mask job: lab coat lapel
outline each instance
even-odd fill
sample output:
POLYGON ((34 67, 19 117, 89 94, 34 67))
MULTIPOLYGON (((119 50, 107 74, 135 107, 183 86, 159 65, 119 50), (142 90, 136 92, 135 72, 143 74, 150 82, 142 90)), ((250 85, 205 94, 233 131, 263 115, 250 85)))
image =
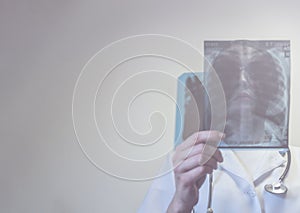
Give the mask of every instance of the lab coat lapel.
POLYGON ((256 170, 256 171, 253 175, 253 180, 255 185, 256 185, 261 181, 263 180, 266 175, 267 177, 267 173, 269 173, 275 169, 284 165, 286 161, 284 157, 277 151, 267 151, 261 161, 259 166, 256 170))
POLYGON ((264 179, 269 172, 282 165, 286 162, 282 156, 276 151, 269 151, 265 152, 265 155, 260 162, 254 174, 249 174, 246 169, 232 150, 224 150, 222 154, 225 160, 219 167, 221 171, 223 171, 228 174, 243 191, 248 191, 250 186, 252 188, 262 179, 264 179))
POLYGON ((254 188, 253 181, 251 176, 247 171, 233 151, 229 150, 227 150, 223 152, 222 153, 224 160, 224 162, 219 166, 220 170, 225 172, 226 173, 234 180, 237 185, 242 191, 247 192, 249 189, 249 187, 254 188))

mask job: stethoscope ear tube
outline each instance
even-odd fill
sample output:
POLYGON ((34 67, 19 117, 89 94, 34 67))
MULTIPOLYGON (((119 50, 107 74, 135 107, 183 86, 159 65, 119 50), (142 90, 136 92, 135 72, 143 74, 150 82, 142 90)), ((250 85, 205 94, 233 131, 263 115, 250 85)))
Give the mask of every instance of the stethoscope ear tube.
POLYGON ((288 149, 286 153, 287 153, 287 165, 283 173, 279 179, 280 182, 284 182, 283 181, 286 177, 289 171, 291 162, 291 153, 289 149, 288 149))

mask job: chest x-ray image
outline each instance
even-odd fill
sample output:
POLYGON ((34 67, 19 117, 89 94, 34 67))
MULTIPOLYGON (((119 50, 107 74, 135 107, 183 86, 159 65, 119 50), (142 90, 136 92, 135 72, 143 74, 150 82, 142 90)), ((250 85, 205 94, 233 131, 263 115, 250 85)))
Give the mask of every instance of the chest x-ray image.
POLYGON ((226 138, 220 146, 247 147, 283 147, 287 146, 288 140, 288 124, 289 102, 290 74, 290 45, 289 41, 251 41, 243 40, 241 41, 206 41, 204 44, 205 47, 204 52, 207 61, 206 65, 210 62, 210 66, 205 66, 205 71, 208 71, 206 78, 208 86, 214 83, 209 83, 210 79, 209 69, 214 69, 218 76, 222 84, 225 96, 226 104, 226 121, 225 130, 226 138))
MULTIPOLYGON (((216 82, 210 77, 212 73, 216 73, 224 91, 225 101, 224 109, 226 113, 224 131, 226 135, 225 139, 218 146, 222 148, 286 148, 288 144, 289 102, 290 82, 290 41, 274 41, 276 40, 262 41, 236 40, 238 41, 204 41, 204 53, 206 60, 204 63, 204 72, 195 74, 191 73, 184 74, 179 78, 179 82, 186 86, 178 86, 178 105, 181 109, 181 117, 177 115, 177 121, 181 120, 182 130, 177 123, 176 137, 183 140, 192 132, 198 130, 208 130, 211 128, 210 121, 212 115, 210 101, 215 97, 209 97, 205 91, 213 89, 216 82), (191 124, 191 120, 195 121, 195 111, 199 112, 197 123, 199 124, 195 129, 195 124, 191 124), (180 95, 186 98, 180 100, 180 95), (196 104, 197 110, 194 109, 196 104), (190 100, 194 100, 195 104, 190 100)), ((219 112, 214 111, 215 114, 219 112)))

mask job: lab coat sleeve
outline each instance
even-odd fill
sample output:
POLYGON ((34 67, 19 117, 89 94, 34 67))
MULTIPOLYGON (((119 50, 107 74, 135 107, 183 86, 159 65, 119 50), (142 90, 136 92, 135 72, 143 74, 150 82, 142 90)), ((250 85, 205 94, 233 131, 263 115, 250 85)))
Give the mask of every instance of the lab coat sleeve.
MULTIPOLYGON (((172 199, 175 191, 174 175, 173 171, 169 169, 165 174, 159 177, 155 178, 146 195, 143 202, 138 211, 138 213, 165 213, 167 210, 168 206, 172 199)), ((167 161, 164 166, 166 168, 171 168, 170 158, 168 158, 167 161)))

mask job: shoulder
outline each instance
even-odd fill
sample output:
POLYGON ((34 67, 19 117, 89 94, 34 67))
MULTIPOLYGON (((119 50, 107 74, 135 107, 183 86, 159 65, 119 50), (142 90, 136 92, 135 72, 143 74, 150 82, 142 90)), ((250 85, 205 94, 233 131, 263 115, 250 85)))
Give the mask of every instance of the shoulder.
POLYGON ((300 150, 300 147, 298 146, 293 145, 289 145, 289 148, 292 149, 296 150, 300 150))
POLYGON ((291 145, 290 144, 289 148, 292 154, 294 154, 299 155, 300 153, 300 147, 291 145))
POLYGON ((291 161, 292 165, 298 167, 296 168, 300 168, 300 147, 296 146, 289 146, 289 147, 291 154, 291 161))

